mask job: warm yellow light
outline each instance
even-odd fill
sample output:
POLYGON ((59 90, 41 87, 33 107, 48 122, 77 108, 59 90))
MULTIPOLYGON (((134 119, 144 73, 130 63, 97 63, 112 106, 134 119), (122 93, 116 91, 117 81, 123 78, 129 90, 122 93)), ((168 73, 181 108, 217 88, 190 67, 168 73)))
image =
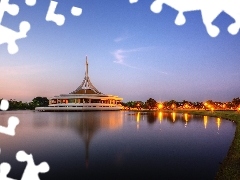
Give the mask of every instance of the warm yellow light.
POLYGON ((188 114, 186 113, 185 112, 184 117, 184 118, 187 123, 188 119, 188 114))
POLYGON ((174 112, 170 114, 172 114, 172 117, 174 123, 176 119, 176 113, 174 112))
POLYGON ((163 108, 163 104, 161 102, 159 105, 158 103, 158 108, 161 109, 163 108))
POLYGON ((185 122, 186 120, 185 127, 187 127, 188 118, 188 114, 186 112, 184 115, 185 122))
POLYGON ((137 120, 136 118, 137 122, 137 129, 139 129, 139 125, 140 117, 140 112, 138 112, 137 115, 137 120))
POLYGON ((139 123, 140 119, 140 112, 138 112, 137 115, 137 123, 139 123))
POLYGON ((204 126, 206 130, 207 124, 207 120, 208 122, 207 116, 204 116, 204 126))
POLYGON ((160 121, 160 124, 163 118, 163 116, 162 112, 159 112, 158 117, 160 121))
POLYGON ((221 122, 221 119, 219 118, 217 118, 217 122, 218 130, 219 130, 221 122))

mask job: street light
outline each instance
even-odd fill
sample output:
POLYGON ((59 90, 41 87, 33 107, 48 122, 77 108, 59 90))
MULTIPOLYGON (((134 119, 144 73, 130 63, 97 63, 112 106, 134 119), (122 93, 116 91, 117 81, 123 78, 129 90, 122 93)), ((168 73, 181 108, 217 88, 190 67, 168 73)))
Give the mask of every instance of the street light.
POLYGON ((211 109, 211 110, 213 114, 214 109, 213 106, 211 109))
POLYGON ((163 108, 163 104, 161 103, 158 104, 158 109, 162 110, 161 109, 163 108))

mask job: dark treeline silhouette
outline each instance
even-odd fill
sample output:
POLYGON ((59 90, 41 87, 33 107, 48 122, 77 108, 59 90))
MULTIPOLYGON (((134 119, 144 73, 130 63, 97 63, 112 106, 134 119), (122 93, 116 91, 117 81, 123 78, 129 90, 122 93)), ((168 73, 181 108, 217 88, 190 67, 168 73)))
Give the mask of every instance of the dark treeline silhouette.
POLYGON ((240 112, 240 99, 238 96, 236 99, 235 97, 232 101, 226 102, 221 102, 210 100, 208 100, 204 102, 193 102, 185 100, 183 100, 180 102, 173 100, 162 102, 158 102, 152 98, 149 98, 146 102, 138 101, 130 101, 122 104, 124 107, 124 109, 129 109, 127 110, 134 109, 140 110, 143 109, 150 109, 148 110, 159 109, 171 110, 178 109, 194 109, 201 110, 199 109, 210 110, 239 110, 240 112))
MULTIPOLYGON (((201 110, 199 109, 212 110, 239 110, 240 112, 240 99, 238 96, 237 98, 233 98, 233 100, 228 102, 221 102, 210 100, 208 100, 204 102, 193 102, 185 100, 183 100, 180 102, 173 100, 162 102, 158 102, 154 99, 153 98, 149 98, 146 102, 140 101, 133 101, 125 102, 127 103, 122 102, 122 106, 126 109, 130 110, 131 109, 135 109, 139 110, 143 109, 147 109, 151 110, 158 109, 172 110, 177 109, 196 109, 201 110)), ((36 106, 37 107, 47 107, 49 103, 49 100, 45 97, 36 97, 30 102, 24 102, 13 99, 8 100, 9 102, 9 109, 7 110, 34 110, 36 106)))
POLYGON ((30 102, 26 102, 18 101, 14 99, 7 100, 9 101, 9 106, 8 110, 34 110, 36 106, 37 107, 47 107, 49 103, 49 100, 45 97, 36 97, 30 102))

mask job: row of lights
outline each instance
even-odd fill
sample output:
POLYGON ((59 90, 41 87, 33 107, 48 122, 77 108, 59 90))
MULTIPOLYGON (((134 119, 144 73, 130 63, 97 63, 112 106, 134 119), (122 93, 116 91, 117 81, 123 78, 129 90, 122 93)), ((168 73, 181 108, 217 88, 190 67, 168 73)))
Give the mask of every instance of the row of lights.
MULTIPOLYGON (((204 106, 209 107, 207 108, 211 109, 212 112, 215 110, 214 107, 207 103, 204 103, 204 106)), ((158 109, 160 109, 160 110, 164 107, 162 103, 158 103, 158 107, 157 105, 158 109)), ((172 104, 171 107, 173 109, 177 106, 174 104, 172 104)), ((239 113, 240 111, 240 104, 239 107, 236 109, 239 113)), ((138 102, 137 107, 140 107, 140 105, 138 102)))

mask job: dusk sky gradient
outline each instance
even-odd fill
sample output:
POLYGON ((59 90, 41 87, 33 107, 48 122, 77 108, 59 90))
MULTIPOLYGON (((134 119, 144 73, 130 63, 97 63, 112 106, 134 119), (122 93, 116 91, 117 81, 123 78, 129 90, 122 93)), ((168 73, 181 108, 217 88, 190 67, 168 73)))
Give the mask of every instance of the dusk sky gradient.
POLYGON ((53 22, 47 22, 45 19, 50 0, 38 0, 36 5, 32 7, 26 6, 23 0, 10 0, 11 3, 19 4, 20 13, 15 17, 5 13, 1 24, 17 31, 20 21, 26 20, 32 25, 27 38, 18 40, 19 52, 13 55, 8 53, 6 44, 0 46, 0 70, 1 74, 0 81, 0 98, 30 101, 37 96, 51 97, 55 95, 71 93, 80 85, 84 77, 85 69, 85 56, 88 55, 89 65, 89 74, 91 81, 96 88, 103 93, 117 95, 124 98, 124 102, 132 100, 140 100, 145 101, 151 97, 158 101, 175 100, 205 101, 209 99, 216 101, 230 101, 236 97, 240 97, 240 33, 232 36, 227 30, 228 26, 235 21, 223 12, 214 22, 221 30, 219 35, 215 39, 209 36, 203 23, 200 11, 185 13, 186 23, 182 26, 177 26, 174 22, 178 12, 165 4, 161 13, 155 14, 149 9, 153 0, 141 0, 137 3, 131 5, 128 0, 56 0, 59 2, 56 12, 64 15, 66 19, 64 26, 58 26, 53 22), (79 17, 72 16, 70 11, 73 5, 79 7, 84 11, 79 17))

